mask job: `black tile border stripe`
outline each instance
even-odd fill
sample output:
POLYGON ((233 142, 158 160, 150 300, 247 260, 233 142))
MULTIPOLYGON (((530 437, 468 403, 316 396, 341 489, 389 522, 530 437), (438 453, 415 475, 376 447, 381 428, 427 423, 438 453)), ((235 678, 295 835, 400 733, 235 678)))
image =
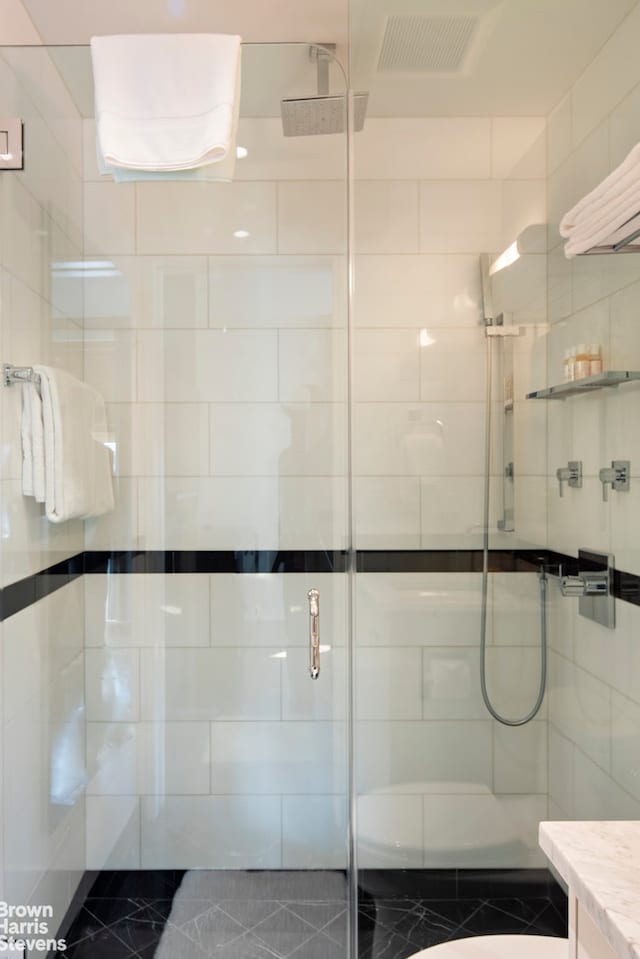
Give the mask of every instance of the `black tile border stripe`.
MULTIPOLYGON (((351 567, 349 551, 311 550, 206 551, 174 550, 165 551, 126 550, 122 551, 84 551, 0 589, 0 622, 34 604, 82 575, 101 573, 177 573, 181 574, 220 573, 343 573, 351 567)), ((356 571, 370 573, 456 573, 481 572, 483 567, 483 550, 357 550, 355 554, 356 571)), ((489 550, 489 572, 535 572, 543 565, 551 575, 557 575, 560 565, 567 574, 577 574, 577 558, 553 551, 543 549, 489 550)), ((640 607, 640 575, 617 570, 614 574, 614 597, 640 607)))
POLYGON ((79 553, 71 557, 61 561, 34 574, 0 589, 0 622, 32 605, 76 579, 84 575, 84 553, 79 553))
POLYGON ((349 555, 346 551, 300 550, 296 551, 261 550, 257 551, 210 551, 171 550, 167 551, 123 551, 103 552, 89 551, 84 554, 84 573, 255 573, 337 573, 346 571, 349 555))

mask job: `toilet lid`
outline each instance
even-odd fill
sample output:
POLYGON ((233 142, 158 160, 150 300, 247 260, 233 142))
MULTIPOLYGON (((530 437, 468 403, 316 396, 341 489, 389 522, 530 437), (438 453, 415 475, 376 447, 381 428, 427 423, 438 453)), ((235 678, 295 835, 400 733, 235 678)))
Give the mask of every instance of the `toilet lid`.
POLYGON ((456 940, 433 946, 413 955, 410 959, 512 959, 517 955, 518 959, 568 959, 568 939, 556 937, 525 935, 496 935, 494 936, 481 936, 456 940))

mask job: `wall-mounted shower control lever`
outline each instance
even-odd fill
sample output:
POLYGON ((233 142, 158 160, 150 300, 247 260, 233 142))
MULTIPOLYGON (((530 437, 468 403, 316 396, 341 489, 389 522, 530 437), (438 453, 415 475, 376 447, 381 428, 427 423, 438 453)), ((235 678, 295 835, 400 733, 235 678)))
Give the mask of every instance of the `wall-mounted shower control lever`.
POLYGON ((615 611, 613 590, 614 572, 614 557, 610 554, 604 554, 581 548, 578 553, 577 572, 575 568, 575 560, 570 575, 565 574, 560 566, 559 583, 562 596, 579 598, 579 614, 609 628, 615 628, 615 611))
POLYGON ((629 491, 630 487, 630 461, 617 460, 611 462, 611 468, 602 468, 599 472, 599 477, 602 484, 603 500, 606 503, 608 499, 608 486, 610 485, 612 489, 621 492, 629 491))
POLYGON ((562 498, 564 494, 564 489, 563 485, 565 481, 570 488, 582 488, 582 461, 569 461, 567 467, 558 468, 556 474, 559 484, 559 494, 562 498))

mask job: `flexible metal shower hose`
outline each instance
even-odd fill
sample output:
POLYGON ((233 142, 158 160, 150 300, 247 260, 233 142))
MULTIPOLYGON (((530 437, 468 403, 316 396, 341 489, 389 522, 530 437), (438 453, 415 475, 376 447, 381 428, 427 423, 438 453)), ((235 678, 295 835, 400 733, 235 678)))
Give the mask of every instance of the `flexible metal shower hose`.
POLYGON ((492 420, 492 337, 487 336, 486 364, 487 392, 485 450, 485 476, 483 534, 483 559, 480 652, 480 680, 482 696, 485 706, 494 719, 505 726, 515 727, 524 725, 531 721, 539 712, 543 702, 546 689, 547 675, 547 619, 546 615, 547 595, 547 576, 543 566, 538 573, 540 589, 540 678, 538 694, 535 703, 530 711, 522 718, 510 719, 502 716, 492 704, 487 688, 486 673, 487 608, 488 600, 490 496, 492 420))

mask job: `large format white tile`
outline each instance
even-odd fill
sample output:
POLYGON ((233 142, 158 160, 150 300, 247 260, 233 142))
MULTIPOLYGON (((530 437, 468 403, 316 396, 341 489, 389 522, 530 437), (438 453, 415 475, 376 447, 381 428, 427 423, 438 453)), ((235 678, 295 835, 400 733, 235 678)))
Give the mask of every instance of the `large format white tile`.
POLYGON ((23 497, 20 480, 3 480, 0 484, 0 513, 4 532, 2 544, 2 581, 5 586, 31 575, 55 563, 78 553, 83 548, 82 523, 78 519, 65 524, 50 524, 45 520, 43 507, 32 499, 23 497))
POLYGON ((211 441, 211 473, 218 476, 260 476, 269 475, 292 476, 322 476, 343 475, 345 471, 346 449, 346 407, 340 403, 273 403, 248 404, 215 404, 210 407, 211 441))
MULTIPOLYGON (((490 700, 497 711, 511 720, 526 716, 535 704, 540 686, 541 658, 540 643, 533 647, 515 646, 496 646, 487 648, 486 655, 487 688, 490 700)), ((544 702, 538 715, 541 719, 546 717, 546 702, 544 702)))
POLYGON ((477 257, 466 255, 383 255, 356 255, 354 267, 354 320, 357 327, 419 328, 426 331, 423 338, 427 341, 433 338, 432 327, 472 327, 477 331, 480 315, 480 276, 477 257))
POLYGON ((282 796, 282 867, 292 869, 345 869, 347 861, 347 805, 345 797, 329 795, 299 796, 282 796), (313 821, 313 830, 309 829, 309 821, 313 821))
POLYGON ((46 278, 48 274, 50 220, 36 200, 20 182, 6 179, 3 182, 3 220, 0 230, 2 241, 3 266, 33 291, 46 295, 46 278))
POLYGON ((496 793, 519 794, 547 794, 547 723, 541 720, 531 722, 524 726, 511 728, 497 724, 494 727, 494 789, 496 793))
POLYGON ((362 792, 376 792, 388 790, 402 794, 424 794, 483 793, 492 785, 492 724, 487 721, 432 721, 423 722, 399 721, 358 722, 356 757, 358 790, 362 792))
POLYGON ((604 771, 579 750, 576 750, 574 758, 574 778, 575 798, 574 817, 579 820, 636 820, 640 813, 640 801, 624 790, 604 771))
POLYGON ((137 198, 136 219, 138 254, 267 254, 276 252, 276 184, 255 182, 245 183, 163 182, 138 184, 136 188, 137 198))
POLYGON ((486 341, 480 328, 475 329, 427 330, 425 337, 422 330, 418 338, 420 349, 420 395, 422 400, 430 401, 471 402, 484 402, 486 395, 486 363, 485 359, 486 341))
POLYGON ((418 184, 414 181, 388 181, 380 180, 370 181, 358 180, 355 185, 354 250, 355 254, 405 253, 417 253, 419 249, 418 197, 418 184))
POLYGON ((356 673, 357 697, 357 715, 360 720, 413 720, 422 718, 422 653, 420 649, 395 645, 391 648, 369 647, 362 645, 358 649, 356 673))
POLYGON ((420 395, 420 344, 419 335, 416 330, 358 330, 355 335, 354 348, 354 396, 361 401, 418 400, 420 395))
POLYGON ((158 332, 142 331, 138 332, 138 398, 145 402, 264 401, 277 400, 277 335, 275 331, 204 330, 158 332))
POLYGON ((129 254, 134 252, 136 239, 135 228, 135 187, 131 184, 118 184, 110 183, 86 183, 84 190, 84 218, 85 254, 129 254))
POLYGON ((278 254, 340 254, 346 251, 347 226, 344 182, 338 181, 304 181, 279 182, 277 186, 278 202, 278 254))
POLYGON ((278 479, 269 477, 190 478, 140 479, 139 528, 138 542, 147 549, 207 549, 236 550, 277 549, 279 530, 279 494, 278 479))
POLYGON ((558 166, 565 160, 571 151, 572 138, 571 121, 571 112, 572 108, 570 95, 567 95, 550 114, 547 125, 547 160, 548 174, 553 173, 558 166))
POLYGON ((3 714, 5 722, 10 721, 28 704, 42 700, 47 696, 51 684, 63 678, 68 668, 83 652, 82 631, 84 608, 81 580, 77 580, 7 619, 4 625, 2 650, 3 654, 3 714), (16 677, 21 677, 20 682, 16 682, 16 677))
POLYGON ((483 405, 464 403, 406 403, 381 401, 356 404, 354 427, 354 467, 356 475, 444 476, 449 478, 481 474, 484 466, 484 425, 485 413, 483 405))
POLYGON ((594 126, 601 121, 640 79, 640 73, 634 53, 635 47, 634 43, 640 21, 640 11, 635 6, 629 15, 601 48, 581 76, 572 91, 573 114, 573 145, 579 144, 594 126))
POLYGON ((502 248, 505 249, 525 233, 529 227, 533 227, 543 231, 546 220, 546 185, 544 180, 539 179, 506 181, 503 185, 502 198, 502 248))
POLYGON ((202 403, 143 403, 139 404, 117 403, 108 405, 107 416, 113 444, 114 472, 120 476, 204 476, 209 475, 209 407, 202 403))
POLYGON ((347 504, 347 477, 303 477, 285 477, 280 480, 278 493, 279 505, 279 546, 283 549, 307 549, 342 550, 347 548, 349 538, 347 504))
POLYGON ((480 694, 479 671, 479 656, 477 647, 437 647, 433 646, 423 650, 423 715, 425 719, 448 719, 452 720, 473 719, 486 719, 487 714, 480 694))
POLYGON ((280 256, 274 257, 213 257, 209 259, 210 295, 209 325, 213 327, 243 328, 285 328, 346 326, 346 267, 344 258, 328 256, 280 256))
POLYGON ((166 328, 183 328, 206 327, 208 323, 208 282, 207 261, 206 257, 170 256, 136 257, 139 273, 139 312, 136 325, 166 328))
POLYGON ((612 776, 626 791, 640 801, 640 784, 638 780, 638 743, 640 739, 640 705, 613 691, 612 696, 612 745, 611 768, 612 776))
POLYGON ((279 400, 287 402, 342 402, 346 396, 347 374, 347 341, 344 331, 320 330, 301 330, 285 329, 278 332, 278 386, 279 400))
POLYGON ((86 333, 84 353, 84 373, 86 381, 103 395, 106 402, 130 402, 135 400, 137 391, 136 378, 136 352, 137 348, 135 332, 124 329, 108 329, 100 330, 94 329, 86 333))
MULTIPOLYGON (((492 606, 492 633, 491 640, 494 644, 510 646, 524 645, 535 646, 540 640, 541 618, 541 589, 537 573, 501 573, 493 572, 489 579, 489 600, 492 606)), ((551 591, 550 586, 552 581, 547 581, 547 596, 551 591)))
POLYGON ((141 864, 140 859, 140 817, 139 800, 137 796, 91 796, 86 799, 87 815, 87 869, 98 871, 105 869, 139 869, 141 864))
POLYGON ((563 736, 575 743, 580 749, 603 769, 608 771, 610 767, 611 737, 611 689, 601 681, 560 656, 552 652, 549 661, 549 719, 563 736))
POLYGON ((229 720, 280 720, 281 659, 276 656, 278 649, 194 649, 141 650, 141 717, 149 721, 172 720, 178 721, 229 720))
POLYGON ((424 798, 424 863, 431 868, 517 867, 542 865, 542 858, 537 845, 538 822, 546 815, 546 796, 498 796, 486 795, 433 796, 424 798))
MULTIPOLYGON (((497 179, 504 179, 511 177, 544 179, 546 171, 545 145, 543 136, 547 120, 543 117, 492 117, 491 122, 492 148, 491 167, 491 176, 497 179), (542 138, 542 149, 539 147, 542 138)), ((450 177, 446 171, 440 175, 450 177)), ((469 173, 468 177, 473 177, 474 173, 469 173)))
POLYGON ((360 548, 417 548, 420 544, 420 480, 416 477, 375 477, 364 476, 356 479, 354 503, 355 515, 355 532, 356 545, 360 548))
POLYGON ((211 792, 216 795, 229 794, 246 794, 250 795, 291 793, 296 795, 343 793, 346 787, 346 728, 344 723, 316 722, 249 723, 220 723, 212 723, 211 772, 211 792))
POLYGON ((138 507, 137 498, 138 494, 137 483, 135 479, 117 477, 114 481, 115 510, 98 518, 85 521, 85 548, 92 549, 129 549, 138 544, 138 507))
POLYGON ((149 869, 257 869, 278 869, 281 864, 281 821, 280 798, 275 796, 236 797, 211 796, 195 797, 143 798, 142 803, 142 826, 141 857, 142 867, 149 869))
POLYGON ((480 574, 454 573, 433 574, 425 573, 369 573, 359 572, 356 577, 355 591, 356 617, 356 640, 359 645, 393 646, 398 635, 402 636, 403 646, 468 646, 475 642, 479 634, 481 593, 480 574))
POLYGON ((485 180, 456 181, 452 180, 427 181, 420 182, 420 251, 428 253, 466 253, 499 252, 501 240, 501 211, 502 207, 501 188, 499 181, 485 180))
POLYGON ((85 777, 83 703, 83 665, 80 657, 67 665, 49 686, 43 686, 40 696, 26 704, 5 727, 3 757, 5 768, 20 770, 20 775, 5 776, 3 786, 3 814, 5 833, 3 845, 3 863, 5 874, 4 892, 16 897, 16 902, 27 902, 38 880, 65 845, 70 830, 82 828, 82 796, 85 777))
POLYGON ((247 150, 247 156, 239 159, 236 164, 234 176, 236 180, 320 180, 324 179, 339 180, 346 176, 346 161, 345 138, 340 136, 284 137, 281 117, 242 116, 239 121, 237 143, 247 150))
POLYGON ((548 732, 548 788, 549 798, 570 816, 573 814, 574 802, 574 775, 573 766, 575 747, 573 743, 558 732, 554 725, 550 721, 548 732))
POLYGON ((423 862, 422 846, 423 838, 422 815, 422 798, 417 796, 375 794, 359 796, 357 801, 358 817, 358 863, 361 868, 395 868, 420 867, 423 862))
POLYGON ((344 646, 347 626, 346 574, 319 573, 272 574, 268 572, 247 572, 240 574, 212 574, 211 579, 211 644, 217 646, 308 646, 308 589, 315 588, 320 591, 321 639, 332 646, 344 646))
POLYGON ((175 722, 159 723, 89 723, 87 727, 87 790, 90 795, 153 795, 208 794, 210 782, 210 738, 209 723, 175 722))
POLYGON ((491 176, 491 119, 484 117, 441 117, 411 118, 369 117, 356 142, 355 159, 355 175, 358 180, 396 180, 428 178, 481 178, 491 176))
MULTIPOLYGON (((121 327, 188 328, 208 327, 208 261, 206 256, 112 256, 86 261, 81 282, 84 295, 84 323, 86 327, 112 329, 121 327)), ((63 282, 69 285, 72 281, 63 277, 57 280, 64 292, 63 282)))
POLYGON ((614 168, 623 162, 625 158, 640 138, 640 131, 638 119, 638 107, 640 95, 640 83, 634 86, 626 97, 618 104, 609 117, 610 145, 610 159, 611 167, 614 168))
POLYGON ((208 578, 202 575, 122 574, 89 574, 83 578, 85 605, 85 642, 88 647, 115 646, 128 647, 209 646, 209 589, 208 578))
MULTIPOLYGON (((467 476, 454 476, 445 477, 430 477, 421 479, 421 545, 426 548, 433 548, 439 545, 450 545, 454 547, 477 546, 481 544, 484 510, 484 479, 483 475, 467 476)), ((497 483, 492 483, 495 500, 497 483)), ((495 508, 493 502, 491 516, 495 516, 495 508)))
POLYGON ((114 650, 110 649, 87 649, 85 654, 86 668, 86 685, 87 717, 89 721, 100 722, 137 721, 139 716, 140 698, 139 693, 140 671, 138 650, 129 649, 114 650))
POLYGON ((346 719, 347 713, 347 700, 349 680, 346 649, 333 646, 331 634, 321 626, 321 680, 315 681, 311 680, 308 668, 309 658, 308 651, 303 648, 290 648, 279 651, 278 656, 282 664, 282 719, 294 721, 334 721, 346 719))

